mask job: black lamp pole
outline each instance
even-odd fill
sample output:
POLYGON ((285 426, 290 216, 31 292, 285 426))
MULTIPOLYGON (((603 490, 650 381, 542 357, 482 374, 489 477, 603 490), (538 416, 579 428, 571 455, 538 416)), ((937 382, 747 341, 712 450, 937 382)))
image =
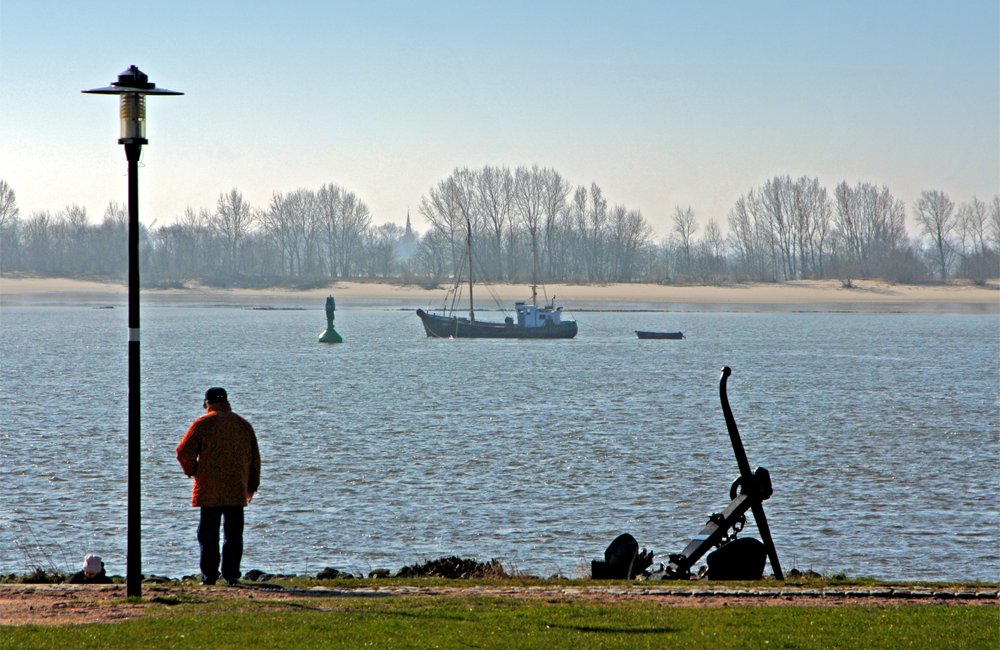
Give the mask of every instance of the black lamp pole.
POLYGON ((140 325, 139 240, 138 165, 143 145, 148 143, 145 137, 145 95, 180 95, 184 93, 157 88, 134 64, 118 76, 118 80, 107 87, 81 91, 90 94, 114 94, 120 96, 121 138, 117 141, 124 146, 128 165, 128 192, 129 214, 128 241, 129 260, 128 277, 128 467, 127 525, 127 596, 141 597, 141 464, 140 425, 140 325))
POLYGON ((137 597, 141 596, 141 455, 140 432, 141 428, 140 407, 140 315, 139 250, 138 164, 141 154, 142 142, 124 143, 128 166, 128 192, 129 214, 128 239, 129 261, 128 272, 128 434, 127 507, 127 564, 126 569, 127 595, 137 597))

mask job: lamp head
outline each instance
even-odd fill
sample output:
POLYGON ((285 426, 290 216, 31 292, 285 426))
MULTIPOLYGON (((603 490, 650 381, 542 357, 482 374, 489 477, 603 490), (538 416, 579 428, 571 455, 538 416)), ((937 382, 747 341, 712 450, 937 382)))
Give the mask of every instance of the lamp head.
POLYGON ((146 144, 145 131, 146 122, 145 105, 145 95, 180 95, 184 93, 165 89, 157 89, 154 83, 149 82, 148 76, 132 64, 128 69, 119 74, 117 81, 112 82, 109 86, 81 91, 87 94, 111 94, 120 96, 120 144, 146 144))

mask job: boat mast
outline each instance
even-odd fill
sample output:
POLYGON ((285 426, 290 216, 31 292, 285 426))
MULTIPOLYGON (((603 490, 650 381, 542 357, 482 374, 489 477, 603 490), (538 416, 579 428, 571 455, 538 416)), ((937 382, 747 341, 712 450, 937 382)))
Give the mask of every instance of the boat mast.
POLYGON ((531 290, 532 290, 532 305, 537 307, 537 296, 538 274, 538 264, 537 243, 535 235, 531 236, 532 246, 532 258, 533 266, 531 290))
POLYGON ((469 283, 469 315, 470 321, 475 321, 473 297, 473 271, 472 248, 472 231, 471 220, 466 212, 467 236, 467 251, 468 261, 469 283))

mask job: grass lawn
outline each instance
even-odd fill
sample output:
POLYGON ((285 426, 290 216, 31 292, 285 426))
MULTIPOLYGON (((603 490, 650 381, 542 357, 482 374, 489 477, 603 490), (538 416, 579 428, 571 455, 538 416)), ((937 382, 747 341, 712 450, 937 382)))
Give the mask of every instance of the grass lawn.
POLYGON ((0 627, 0 648, 361 648, 578 648, 983 648, 1000 649, 1000 608, 993 605, 920 604, 897 606, 781 606, 676 607, 643 600, 602 601, 468 596, 395 596, 380 598, 334 597, 272 601, 244 599, 173 601, 140 618, 118 622, 76 625, 0 627))

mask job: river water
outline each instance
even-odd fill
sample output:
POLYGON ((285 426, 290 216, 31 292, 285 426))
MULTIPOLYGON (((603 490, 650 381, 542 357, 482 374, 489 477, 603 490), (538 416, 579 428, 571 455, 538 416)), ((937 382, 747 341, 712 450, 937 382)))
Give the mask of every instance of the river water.
MULTIPOLYGON (((263 457, 262 488, 247 511, 245 570, 308 574, 329 566, 354 572, 408 565, 448 555, 501 560, 509 569, 535 575, 581 577, 616 534, 630 532, 661 561, 687 544, 712 513, 724 509, 737 468, 718 400, 719 368, 732 366, 728 392, 751 464, 770 469, 775 494, 764 506, 783 568, 899 580, 1000 580, 1000 322, 996 314, 746 313, 735 312, 575 313, 581 334, 571 341, 428 340, 412 310, 385 308, 341 309, 336 319, 343 345, 316 343, 326 321, 321 308, 250 310, 244 305, 193 305, 146 302, 142 314, 142 565, 145 573, 176 577, 197 573, 196 510, 190 507, 190 483, 175 460, 174 448, 200 408, 206 386, 226 386, 235 410, 255 424, 263 457), (683 341, 639 341, 634 329, 683 330, 683 341)), ((86 552, 101 554, 111 574, 125 574, 127 430, 127 315, 124 309, 15 303, 0 310, 0 573, 27 572, 37 567, 76 571, 86 552)), ((743 535, 757 536, 751 516, 743 535)))

